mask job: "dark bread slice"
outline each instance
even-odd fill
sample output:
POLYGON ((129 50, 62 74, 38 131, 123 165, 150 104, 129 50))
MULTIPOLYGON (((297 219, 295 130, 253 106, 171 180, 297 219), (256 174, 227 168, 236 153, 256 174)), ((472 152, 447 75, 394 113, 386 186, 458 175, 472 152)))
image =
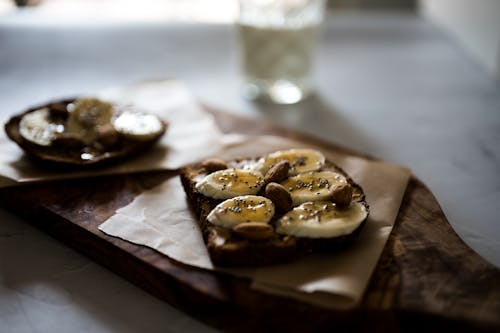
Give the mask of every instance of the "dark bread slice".
MULTIPOLYGON (((196 190, 196 182, 209 173, 200 162, 183 167, 180 171, 180 178, 190 204, 197 216, 199 225, 212 262, 219 266, 261 266, 292 261, 310 252, 321 251, 330 251, 342 248, 353 242, 358 236, 363 226, 366 222, 366 218, 351 234, 332 238, 310 238, 276 234, 271 239, 263 241, 251 241, 237 236, 231 230, 211 224, 206 218, 213 208, 224 200, 218 200, 207 197, 196 190)), ((357 184, 340 168, 331 162, 327 162, 321 170, 330 170, 340 173, 346 177, 349 183, 353 188, 353 201, 358 201, 368 208, 362 188, 357 184)), ((242 160, 236 160, 228 163, 229 167, 238 167, 242 160)), ((271 222, 272 225, 280 215, 276 215, 271 222)))
POLYGON ((59 168, 69 167, 72 169, 79 168, 86 168, 92 166, 99 166, 116 162, 120 160, 128 158, 142 152, 154 144, 165 132, 168 124, 162 120, 163 127, 161 132, 155 138, 145 141, 139 141, 120 136, 118 141, 110 147, 94 146, 85 145, 72 147, 51 145, 49 146, 41 146, 26 139, 21 135, 19 126, 22 118, 24 115, 42 108, 48 108, 52 116, 60 121, 66 120, 69 114, 66 109, 67 105, 74 102, 77 99, 67 99, 48 103, 31 108, 24 112, 14 116, 5 124, 4 128, 7 136, 21 147, 27 155, 40 164, 59 168), (91 159, 82 159, 81 154, 85 152, 90 152, 95 156, 91 159))

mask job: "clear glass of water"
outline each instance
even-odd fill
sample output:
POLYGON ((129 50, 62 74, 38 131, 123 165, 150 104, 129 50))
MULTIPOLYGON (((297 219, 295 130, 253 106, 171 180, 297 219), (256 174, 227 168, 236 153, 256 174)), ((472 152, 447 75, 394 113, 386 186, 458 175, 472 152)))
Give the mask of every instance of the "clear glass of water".
POLYGON ((311 92, 311 78, 318 35, 324 12, 325 0, 239 0, 240 12, 238 22, 238 32, 240 43, 241 60, 244 79, 243 94, 250 99, 266 100, 280 104, 293 104, 306 98, 311 92))

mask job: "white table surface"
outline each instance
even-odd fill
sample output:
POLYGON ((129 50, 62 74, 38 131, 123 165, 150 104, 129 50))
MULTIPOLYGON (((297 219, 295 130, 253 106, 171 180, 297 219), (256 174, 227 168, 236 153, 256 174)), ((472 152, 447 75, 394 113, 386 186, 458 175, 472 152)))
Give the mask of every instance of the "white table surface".
MULTIPOLYGON (((110 24, 90 25, 75 23, 60 25, 33 23, 23 15, 0 16, 0 116, 5 117, 34 104, 58 97, 88 93, 113 85, 122 85, 150 78, 175 77, 185 82, 200 101, 238 114, 283 124, 380 158, 407 166, 427 185, 436 196, 455 231, 475 250, 495 265, 500 266, 500 222, 496 208, 500 200, 500 84, 487 74, 445 33, 416 15, 391 13, 350 14, 329 15, 323 36, 315 80, 318 93, 308 101, 295 106, 281 107, 254 104, 240 99, 235 33, 231 25, 179 24, 110 24)), ((17 332, 204 332, 212 329, 137 288, 120 277, 89 260, 4 210, 0 208, 0 331, 17 332)))

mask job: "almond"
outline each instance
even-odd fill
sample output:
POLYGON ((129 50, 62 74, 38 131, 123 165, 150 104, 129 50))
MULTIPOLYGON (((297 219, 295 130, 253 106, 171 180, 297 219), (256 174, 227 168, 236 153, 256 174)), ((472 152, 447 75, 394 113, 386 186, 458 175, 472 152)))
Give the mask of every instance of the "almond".
POLYGON ((102 125, 97 127, 98 139, 99 142, 105 147, 112 147, 117 144, 119 139, 119 135, 112 125, 113 124, 107 123, 109 124, 102 125))
POLYGON ((271 200, 274 204, 277 211, 283 213, 288 211, 292 209, 292 198, 290 194, 286 189, 286 188, 281 185, 273 182, 266 185, 265 190, 264 196, 271 200))
POLYGON ((79 149, 84 146, 84 142, 82 140, 80 135, 76 133, 72 133, 64 132, 62 133, 57 133, 51 144, 55 147, 65 148, 69 149, 76 148, 74 149, 79 149))
POLYGON ((290 169, 290 163, 287 161, 280 161, 268 170, 264 177, 264 182, 267 184, 273 182, 278 183, 284 180, 288 175, 288 173, 290 169))
POLYGON ((353 193, 353 187, 348 184, 341 184, 335 186, 330 189, 331 199, 331 201, 340 206, 348 206, 350 203, 352 199, 353 193))
POLYGON ((202 167, 209 173, 211 173, 219 170, 223 170, 228 168, 228 166, 226 162, 220 159, 215 158, 211 158, 204 161, 203 160, 202 167))
POLYGON ((49 105, 50 113, 52 117, 58 117, 66 119, 68 117, 67 104, 63 102, 54 102, 49 105))
POLYGON ((232 229, 235 234, 241 237, 246 239, 255 241, 262 240, 266 240, 274 236, 274 230, 272 226, 266 223, 258 222, 245 222, 237 225, 232 229))

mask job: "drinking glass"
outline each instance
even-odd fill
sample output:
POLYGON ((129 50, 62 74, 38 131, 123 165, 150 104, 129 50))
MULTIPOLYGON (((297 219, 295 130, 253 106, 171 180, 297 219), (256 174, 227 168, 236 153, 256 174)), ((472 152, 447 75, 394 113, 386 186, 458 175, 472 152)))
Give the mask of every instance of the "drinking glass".
POLYGON ((311 78, 317 41, 320 27, 324 14, 325 0, 240 0, 239 18, 237 23, 240 46, 241 62, 244 80, 243 93, 247 98, 267 100, 280 104, 291 104, 301 101, 311 93, 311 78))

